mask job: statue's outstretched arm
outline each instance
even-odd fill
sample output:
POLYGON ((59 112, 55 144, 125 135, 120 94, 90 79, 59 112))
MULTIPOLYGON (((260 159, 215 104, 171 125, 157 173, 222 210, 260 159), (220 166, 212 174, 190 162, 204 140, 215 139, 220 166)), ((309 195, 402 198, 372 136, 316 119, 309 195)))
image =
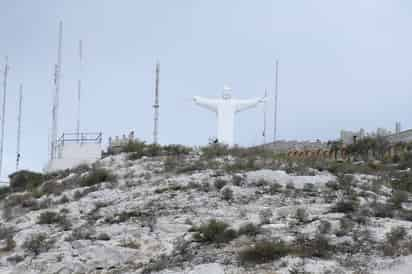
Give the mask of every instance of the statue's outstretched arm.
POLYGON ((246 110, 254 107, 260 103, 262 103, 266 101, 266 97, 262 97, 264 98, 259 98, 243 100, 235 100, 236 108, 236 112, 238 112, 246 110))
POLYGON ((205 108, 215 112, 217 112, 217 107, 218 105, 217 100, 213 99, 206 98, 195 96, 194 98, 193 96, 193 101, 198 105, 205 108))

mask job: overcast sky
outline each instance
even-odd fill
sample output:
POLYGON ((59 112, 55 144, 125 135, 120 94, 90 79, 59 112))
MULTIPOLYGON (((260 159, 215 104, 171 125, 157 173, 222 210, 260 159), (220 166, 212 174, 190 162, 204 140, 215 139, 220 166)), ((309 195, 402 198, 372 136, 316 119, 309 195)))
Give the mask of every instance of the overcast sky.
MULTIPOLYGON (((262 96, 266 88, 271 95, 274 90, 274 64, 277 57, 280 62, 280 90, 279 137, 283 139, 318 139, 326 140, 338 138, 340 129, 374 129, 378 127, 394 128, 395 122, 399 120, 404 128, 412 127, 411 106, 412 92, 412 1, 357 0, 335 1, 326 0, 258 1, 234 0, 183 1, 85 0, 56 1, 52 0, 0 0, 0 56, 9 56, 10 68, 7 102, 4 175, 14 171, 16 154, 17 108, 18 85, 24 83, 24 101, 22 151, 22 168, 41 170, 47 161, 49 128, 51 123, 51 105, 53 86, 53 69, 56 62, 57 35, 59 19, 64 21, 63 69, 59 131, 73 132, 76 124, 76 89, 78 74, 77 46, 79 39, 83 40, 85 61, 83 74, 82 129, 86 131, 102 131, 105 137, 119 135, 134 129, 138 137, 148 142, 152 141, 153 113, 154 67, 157 60, 161 62, 160 97, 160 143, 180 143, 190 145, 202 145, 207 143, 209 137, 216 135, 216 120, 214 114, 196 106, 189 100, 193 96, 220 96, 224 85, 231 85, 235 97, 244 98, 262 96)), ((262 142, 263 108, 259 107, 240 114, 236 118, 236 142, 243 145, 254 145, 262 142)), ((269 133, 273 131, 273 105, 268 107, 269 117, 269 133)))

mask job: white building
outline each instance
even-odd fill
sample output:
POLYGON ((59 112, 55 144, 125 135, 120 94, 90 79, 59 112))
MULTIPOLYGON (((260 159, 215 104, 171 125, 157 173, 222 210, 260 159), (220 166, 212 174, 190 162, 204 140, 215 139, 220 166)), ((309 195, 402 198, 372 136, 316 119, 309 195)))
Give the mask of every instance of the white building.
POLYGON ((91 133, 69 134, 65 133, 59 138, 55 144, 55 155, 51 155, 51 158, 45 169, 46 172, 51 172, 73 168, 82 164, 90 164, 101 158, 102 150, 102 133, 91 133))

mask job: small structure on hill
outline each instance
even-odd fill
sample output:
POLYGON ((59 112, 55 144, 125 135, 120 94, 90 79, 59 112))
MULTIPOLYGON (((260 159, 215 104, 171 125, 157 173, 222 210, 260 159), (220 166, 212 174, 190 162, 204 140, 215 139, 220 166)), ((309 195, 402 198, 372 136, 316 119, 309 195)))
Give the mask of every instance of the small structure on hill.
POLYGON ((46 168, 46 172, 52 172, 72 168, 82 164, 90 164, 101 158, 102 152, 102 133, 65 133, 56 141, 51 158, 46 168))

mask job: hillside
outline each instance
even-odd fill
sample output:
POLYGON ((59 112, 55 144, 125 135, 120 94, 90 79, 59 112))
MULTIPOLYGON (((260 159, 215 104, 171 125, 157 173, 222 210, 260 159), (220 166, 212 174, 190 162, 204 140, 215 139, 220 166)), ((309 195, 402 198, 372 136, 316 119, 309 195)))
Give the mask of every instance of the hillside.
POLYGON ((284 158, 269 157, 260 153, 247 151, 240 153, 208 153, 191 152, 149 157, 128 153, 107 156, 91 167, 83 166, 67 171, 49 175, 20 172, 11 178, 11 189, 2 191, 0 238, 0 273, 8 274, 37 273, 160 273, 164 274, 191 273, 260 273, 264 274, 333 273, 409 273, 412 266, 412 215, 409 191, 410 170, 374 168, 374 173, 363 167, 338 165, 331 168, 331 163, 311 162, 293 162, 284 158), (405 187, 394 188, 394 180, 405 187))

